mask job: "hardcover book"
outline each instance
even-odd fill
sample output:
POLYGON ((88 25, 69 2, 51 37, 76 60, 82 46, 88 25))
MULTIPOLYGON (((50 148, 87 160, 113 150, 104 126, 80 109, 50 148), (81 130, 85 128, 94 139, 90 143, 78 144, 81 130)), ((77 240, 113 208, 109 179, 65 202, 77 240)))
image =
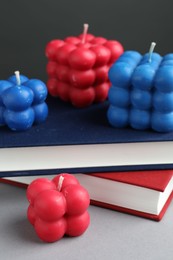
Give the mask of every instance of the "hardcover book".
POLYGON ((162 219, 173 197, 173 170, 159 170, 157 171, 151 170, 149 171, 133 171, 129 172, 95 173, 90 175, 86 174, 79 174, 78 178, 80 182, 88 191, 90 195, 91 199, 91 204, 134 215, 158 221, 162 219))
POLYGON ((159 133, 152 131, 140 131, 129 128, 121 129, 116 129, 108 124, 107 117, 108 102, 93 105, 89 107, 81 109, 76 108, 71 105, 52 97, 48 97, 47 102, 49 109, 49 114, 47 119, 43 124, 35 125, 30 129, 22 132, 14 132, 4 127, 0 127, 0 177, 8 176, 50 174, 57 172, 67 171, 72 172, 96 172, 153 169, 171 169, 173 166, 173 133, 159 133))
MULTIPOLYGON (((89 192, 92 205, 98 206, 146 218, 158 221, 160 221, 164 215, 172 199, 173 195, 173 170, 159 170, 157 171, 152 170, 148 171, 142 171, 120 172, 94 173, 75 174, 81 185, 85 187, 89 192)), ((0 181, 6 183, 23 187, 27 187, 37 176, 20 176, 18 177, 13 177, 1 178, 0 181)), ((52 179, 56 175, 51 175, 45 176, 45 175, 40 177, 46 177, 52 179)))

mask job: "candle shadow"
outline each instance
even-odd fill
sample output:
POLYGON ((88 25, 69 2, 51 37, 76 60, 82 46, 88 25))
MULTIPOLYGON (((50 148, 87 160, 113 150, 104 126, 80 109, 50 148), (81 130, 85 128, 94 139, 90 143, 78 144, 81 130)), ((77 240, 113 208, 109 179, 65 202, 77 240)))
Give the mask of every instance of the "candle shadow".
POLYGON ((33 227, 26 218, 22 217, 24 218, 15 219, 13 222, 9 222, 8 225, 8 234, 12 239, 16 240, 25 241, 29 243, 33 242, 36 243, 41 243, 41 242, 38 238, 33 227))
POLYGON ((105 102, 100 104, 95 104, 88 108, 87 112, 84 111, 83 116, 83 120, 89 124, 101 126, 105 126, 109 127, 109 124, 107 118, 108 103, 109 102, 105 102))

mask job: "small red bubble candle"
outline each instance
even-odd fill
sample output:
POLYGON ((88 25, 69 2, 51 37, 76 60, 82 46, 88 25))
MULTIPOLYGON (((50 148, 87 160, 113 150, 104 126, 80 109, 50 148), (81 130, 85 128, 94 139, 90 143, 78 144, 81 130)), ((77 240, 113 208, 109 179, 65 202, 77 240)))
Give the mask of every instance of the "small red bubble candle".
POLYGON ((87 190, 82 187, 77 179, 72 175, 67 173, 63 173, 58 175, 51 180, 47 178, 40 178, 36 179, 28 186, 26 194, 28 200, 30 204, 27 211, 27 215, 29 222, 33 225, 38 236, 42 241, 47 242, 54 242, 59 240, 65 235, 72 236, 72 237, 81 235, 85 232, 88 227, 90 222, 90 218, 89 214, 87 210, 90 202, 89 194, 88 194, 87 190))
POLYGON ((110 85, 108 77, 108 71, 110 67, 119 57, 124 52, 123 47, 118 41, 112 40, 108 40, 103 37, 96 37, 93 35, 88 33, 88 24, 84 24, 84 28, 83 33, 76 37, 72 36, 67 37, 63 40, 57 39, 49 42, 46 47, 45 53, 48 60, 46 70, 49 78, 48 79, 47 85, 50 95, 60 98, 65 101, 70 102, 76 107, 85 107, 90 105, 95 102, 102 102, 107 99, 108 92, 110 85))

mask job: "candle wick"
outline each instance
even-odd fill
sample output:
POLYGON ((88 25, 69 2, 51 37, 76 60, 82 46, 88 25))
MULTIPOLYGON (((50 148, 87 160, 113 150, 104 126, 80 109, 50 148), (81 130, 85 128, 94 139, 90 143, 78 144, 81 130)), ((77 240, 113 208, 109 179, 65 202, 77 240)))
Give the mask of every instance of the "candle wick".
POLYGON ((152 56, 154 49, 156 45, 155 41, 154 43, 153 41, 150 46, 149 53, 148 63, 149 62, 151 62, 152 58, 152 56))
POLYGON ((61 175, 59 179, 58 186, 57 188, 59 192, 60 190, 61 192, 63 181, 64 181, 64 177, 61 175))
POLYGON ((14 73, 16 77, 17 85, 20 85, 21 83, 20 76, 20 72, 19 71, 15 71, 14 73))
POLYGON ((83 36, 81 42, 83 45, 86 41, 86 37, 88 30, 89 25, 88 24, 84 24, 83 27, 84 27, 83 32, 83 36))

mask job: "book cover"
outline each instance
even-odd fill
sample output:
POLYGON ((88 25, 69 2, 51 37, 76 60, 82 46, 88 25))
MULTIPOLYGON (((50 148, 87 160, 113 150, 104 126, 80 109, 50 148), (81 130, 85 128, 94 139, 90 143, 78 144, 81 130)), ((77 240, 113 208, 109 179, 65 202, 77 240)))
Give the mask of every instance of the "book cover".
MULTIPOLYGON (((133 215, 146 218, 157 221, 160 221, 163 217, 168 207, 172 200, 173 196, 173 170, 163 170, 153 171, 148 171, 116 172, 99 173, 95 173, 75 174, 81 184, 87 189, 90 195, 91 200, 91 204, 97 206, 133 215)), ((1 182, 25 188, 35 179, 38 177, 34 176, 20 176, 18 177, 14 177, 0 178, 0 182, 1 182)), ((54 175, 44 176, 51 179, 56 176, 54 175)))
POLYGON ((47 119, 43 124, 35 125, 27 131, 21 132, 14 132, 4 127, 0 127, 0 176, 11 176, 35 174, 51 174, 56 171, 60 172, 64 171, 79 172, 116 171, 121 170, 164 169, 173 167, 173 133, 159 133, 152 131, 140 131, 129 128, 123 129, 115 129, 109 125, 106 115, 108 107, 108 102, 93 105, 87 108, 80 109, 76 108, 69 104, 48 96, 47 102, 49 109, 49 114, 47 119))
POLYGON ((88 176, 92 176, 100 178, 109 180, 128 184, 146 188, 158 191, 163 192, 166 188, 173 175, 173 170, 152 170, 148 171, 136 171, 116 172, 95 173, 93 173, 88 176))

